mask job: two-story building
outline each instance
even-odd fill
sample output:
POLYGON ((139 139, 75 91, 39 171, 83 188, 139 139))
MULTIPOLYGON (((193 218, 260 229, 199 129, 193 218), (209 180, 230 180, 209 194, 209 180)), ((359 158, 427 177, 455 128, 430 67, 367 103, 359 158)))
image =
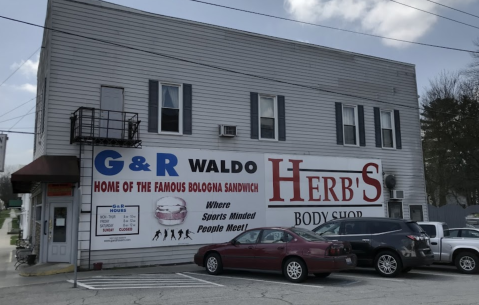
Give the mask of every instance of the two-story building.
POLYGON ((427 210, 415 69, 414 65, 355 53, 145 12, 97 0, 49 0, 38 74, 38 93, 34 161, 14 174, 12 180, 15 191, 32 193, 31 231, 40 262, 74 262, 73 244, 78 240, 78 263, 86 269, 95 263, 102 262, 104 267, 147 265, 190 262, 199 245, 229 240, 244 230, 260 226, 301 226, 312 228, 333 218, 372 216, 427 220, 427 210))

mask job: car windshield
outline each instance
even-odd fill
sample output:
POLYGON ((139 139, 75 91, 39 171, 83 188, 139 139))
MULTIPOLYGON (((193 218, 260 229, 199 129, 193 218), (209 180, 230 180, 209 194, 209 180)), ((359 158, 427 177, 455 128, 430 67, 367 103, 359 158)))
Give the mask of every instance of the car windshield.
POLYGON ((312 231, 306 229, 298 228, 293 228, 290 230, 302 238, 308 241, 325 241, 325 239, 318 234, 312 231))

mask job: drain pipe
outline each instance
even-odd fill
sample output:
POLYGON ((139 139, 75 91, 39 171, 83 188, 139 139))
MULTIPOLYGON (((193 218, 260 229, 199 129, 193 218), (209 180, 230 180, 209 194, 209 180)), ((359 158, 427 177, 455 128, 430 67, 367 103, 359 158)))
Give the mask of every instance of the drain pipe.
POLYGON ((79 198, 80 198, 79 194, 80 190, 80 183, 78 183, 74 190, 74 194, 73 215, 74 224, 73 250, 74 275, 73 284, 73 288, 77 288, 77 283, 78 263, 78 247, 79 233, 79 229, 81 205, 79 198))

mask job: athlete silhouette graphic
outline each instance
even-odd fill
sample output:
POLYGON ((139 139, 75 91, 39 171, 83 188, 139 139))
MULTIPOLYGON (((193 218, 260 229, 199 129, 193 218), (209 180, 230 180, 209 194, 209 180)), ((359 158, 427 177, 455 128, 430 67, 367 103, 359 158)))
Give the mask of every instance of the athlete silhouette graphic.
POLYGON ((164 231, 164 236, 163 240, 164 242, 167 237, 168 235, 168 232, 166 228, 164 231))
POLYGON ((191 232, 188 228, 185 233, 185 238, 183 239, 187 239, 188 238, 192 240, 192 239, 189 235, 189 234, 193 234, 195 233, 191 232))
POLYGON ((178 240, 180 240, 183 234, 184 233, 182 229, 181 228, 178 232, 179 238, 178 236, 178 240))
POLYGON ((175 240, 177 240, 175 236, 175 234, 174 229, 171 229, 171 239, 170 239, 171 241, 174 237, 175 240))
POLYGON ((161 233, 161 229, 160 229, 156 231, 155 235, 152 240, 153 241, 154 240, 158 240, 159 236, 163 233, 161 233))

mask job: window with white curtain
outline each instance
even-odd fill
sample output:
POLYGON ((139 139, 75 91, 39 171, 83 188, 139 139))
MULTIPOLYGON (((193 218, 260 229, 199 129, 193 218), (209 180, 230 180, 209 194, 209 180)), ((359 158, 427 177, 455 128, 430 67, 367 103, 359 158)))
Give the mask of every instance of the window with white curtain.
POLYGON ((182 89, 181 85, 161 84, 160 91, 160 111, 159 120, 160 132, 173 133, 182 134, 182 89))
POLYGON ((381 126, 382 140, 382 144, 383 148, 394 148, 394 123, 393 112, 391 111, 381 111, 381 126))
POLYGON ((259 101, 260 139, 266 139, 277 140, 277 136, 278 132, 277 131, 278 127, 277 116, 277 104, 276 97, 270 96, 260 95, 259 97, 260 101, 259 101))
POLYGON ((358 132, 357 106, 351 106, 343 105, 343 122, 344 144, 347 145, 351 145, 358 146, 358 132))

